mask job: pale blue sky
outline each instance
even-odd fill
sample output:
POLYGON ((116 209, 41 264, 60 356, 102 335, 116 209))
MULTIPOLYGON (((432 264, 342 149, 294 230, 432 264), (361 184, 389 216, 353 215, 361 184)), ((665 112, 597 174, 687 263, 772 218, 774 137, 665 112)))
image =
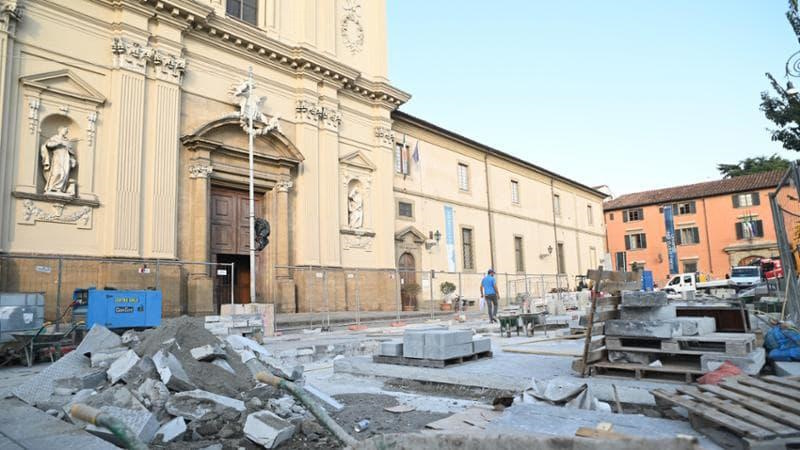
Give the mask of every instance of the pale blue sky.
POLYGON ((787 2, 783 0, 593 0, 562 1, 550 0, 388 0, 389 70, 392 83, 414 95, 402 110, 491 146, 520 157, 588 185, 608 184, 614 195, 719 178, 715 164, 776 152, 789 159, 800 159, 800 154, 781 150, 779 144, 771 142, 766 129, 770 124, 759 109, 760 92, 769 88, 763 72, 770 71, 783 82, 784 63, 791 54, 800 48, 784 16, 787 2))

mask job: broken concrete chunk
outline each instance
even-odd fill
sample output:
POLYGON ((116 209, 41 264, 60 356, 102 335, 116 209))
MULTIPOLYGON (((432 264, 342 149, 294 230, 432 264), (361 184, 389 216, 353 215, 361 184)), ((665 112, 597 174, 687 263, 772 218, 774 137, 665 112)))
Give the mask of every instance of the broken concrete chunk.
POLYGON ((665 306, 648 308, 636 307, 629 307, 621 308, 620 313, 620 318, 623 320, 664 320, 677 318, 675 305, 667 305, 665 306))
POLYGON ((111 364, 107 372, 108 378, 112 385, 116 383, 121 379, 139 362, 139 358, 133 350, 128 350, 111 364))
POLYGON ((716 331, 716 320, 711 317, 678 317, 670 320, 679 323, 681 327, 682 336, 702 336, 716 331))
POLYGON ((667 305, 668 301, 666 292, 662 291, 622 291, 621 305, 624 307, 655 307, 667 305))
POLYGON ((96 324, 94 324, 74 352, 80 355, 88 355, 98 351, 115 347, 120 347, 122 343, 119 336, 102 325, 96 324))
POLYGON ((344 405, 326 393, 317 388, 311 384, 307 383, 302 387, 309 393, 325 405, 331 408, 336 411, 340 411, 344 409, 344 405))
POLYGON ((300 380, 303 376, 304 366, 298 365, 290 368, 281 363, 278 359, 270 357, 261 357, 261 361, 266 364, 269 370, 273 375, 292 381, 300 380))
POLYGON ((147 378, 137 389, 136 392, 147 408, 156 414, 161 420, 166 403, 170 396, 169 390, 165 384, 160 381, 151 378, 147 378))
POLYGON ((609 320, 605 322, 605 335, 610 336, 641 337, 658 338, 664 339, 682 336, 681 326, 678 322, 668 321, 645 321, 623 320, 609 320))
POLYGON ((608 359, 610 362, 631 363, 642 364, 646 365, 652 363, 652 358, 651 354, 642 352, 613 351, 612 351, 608 351, 608 359))
POLYGON ((272 356, 270 352, 265 348, 263 346, 252 340, 238 335, 230 335, 226 337, 227 343, 237 352, 244 349, 248 349, 257 354, 259 358, 272 356))
POLYGON ((294 433, 295 428, 292 424, 269 411, 265 410, 248 415, 245 423, 244 430, 246 437, 255 443, 269 449, 275 448, 283 442, 291 438, 294 433))
POLYGON ((144 355, 131 370, 122 377, 122 379, 126 384, 135 386, 140 384, 149 378, 158 378, 159 376, 152 358, 144 355))
POLYGON ((231 373, 233 374, 237 373, 235 371, 225 359, 216 359, 211 362, 211 363, 222 368, 231 373))
POLYGON ((176 417, 163 425, 156 431, 156 442, 160 442, 164 443, 177 440, 186 432, 187 428, 184 417, 176 417))
POLYGON ((248 361, 255 359, 257 359, 255 353, 248 349, 243 349, 241 350, 237 350, 237 354, 238 352, 241 358, 242 362, 242 363, 247 364, 248 361))
POLYGON ((246 410, 244 402, 231 398, 196 389, 194 390, 176 393, 170 397, 166 404, 166 408, 169 413, 175 416, 180 416, 190 420, 203 420, 221 415, 227 412, 241 413, 246 410))
MULTIPOLYGON (((144 443, 149 443, 154 437, 159 425, 155 415, 146 410, 132 410, 110 406, 104 406, 99 408, 102 412, 110 415, 123 422, 133 434, 135 436, 144 443)), ((104 427, 99 427, 90 424, 86 424, 86 431, 114 444, 121 447, 125 447, 125 444, 116 437, 111 431, 104 427)), ((81 422, 76 419, 71 418, 76 422, 81 422)))
POLYGON ((23 383, 17 386, 11 393, 28 404, 35 405, 49 401, 54 392, 54 381, 58 379, 74 377, 89 370, 89 359, 76 351, 69 353, 23 383))
POLYGON ((702 355, 700 361, 702 371, 712 371, 718 369, 726 360, 739 368, 745 373, 749 375, 755 375, 759 374, 765 363, 766 353, 764 347, 760 347, 746 356, 735 356, 717 353, 706 353, 702 355))
POLYGON ((129 348, 123 347, 116 347, 94 352, 90 355, 91 367, 103 367, 107 368, 118 358, 127 352, 129 348))
POLYGON ((389 342, 382 342, 380 348, 380 355, 387 356, 403 356, 403 341, 391 341, 389 342))
POLYGON ((218 345, 206 345, 194 348, 190 350, 192 357, 199 361, 212 361, 219 358, 225 358, 228 354, 218 345))
POLYGON ((131 329, 124 332, 121 337, 121 341, 122 343, 133 347, 139 344, 141 340, 137 331, 131 329))
POLYGON ((182 391, 194 389, 196 386, 191 382, 189 377, 186 373, 181 364, 175 356, 160 349, 152 358, 156 369, 162 381, 169 388, 175 391, 182 391))
POLYGON ((98 387, 106 382, 106 371, 102 368, 94 368, 87 371, 79 373, 75 377, 56 379, 53 385, 57 388, 70 388, 75 392, 82 389, 90 389, 98 387))
POLYGON ((292 409, 295 405, 294 399, 290 396, 285 396, 278 399, 271 399, 267 402, 269 407, 274 413, 283 418, 288 418, 293 415, 292 413, 292 409))

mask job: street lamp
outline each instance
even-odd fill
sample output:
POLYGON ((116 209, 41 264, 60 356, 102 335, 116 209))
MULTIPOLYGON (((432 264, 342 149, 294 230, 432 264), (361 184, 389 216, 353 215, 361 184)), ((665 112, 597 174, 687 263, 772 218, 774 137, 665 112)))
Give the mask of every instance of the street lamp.
POLYGON ((791 81, 790 80, 787 84, 786 90, 786 94, 790 96, 797 96, 800 91, 796 88, 795 87, 791 81))

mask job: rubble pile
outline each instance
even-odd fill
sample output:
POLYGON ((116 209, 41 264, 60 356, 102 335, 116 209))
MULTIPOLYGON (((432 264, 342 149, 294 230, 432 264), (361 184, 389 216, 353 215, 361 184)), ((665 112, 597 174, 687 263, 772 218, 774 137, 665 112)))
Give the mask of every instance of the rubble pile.
POLYGON ((255 380, 254 375, 262 370, 296 382, 303 378, 303 366, 286 367, 258 342, 238 335, 216 336, 205 328, 203 320, 183 317, 163 321, 160 327, 141 332, 127 331, 121 337, 102 326, 95 325, 76 349, 12 391, 16 397, 52 415, 73 423, 110 442, 120 445, 110 431, 81 421, 70 415, 71 406, 80 403, 94 407, 123 421, 138 438, 153 448, 188 448, 207 442, 220 443, 225 447, 255 446, 273 448, 289 438, 312 418, 301 404, 287 394, 255 380))

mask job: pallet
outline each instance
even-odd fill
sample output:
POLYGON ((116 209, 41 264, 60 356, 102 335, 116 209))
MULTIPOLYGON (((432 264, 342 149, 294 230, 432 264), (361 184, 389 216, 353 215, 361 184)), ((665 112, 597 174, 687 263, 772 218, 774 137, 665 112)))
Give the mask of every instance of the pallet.
POLYGON ((717 385, 678 386, 674 393, 658 389, 651 391, 659 405, 679 406, 688 410, 690 422, 697 431, 702 431, 722 446, 734 444, 737 448, 750 449, 772 449, 795 448, 800 445, 800 384, 797 380, 770 376, 759 378, 743 376, 732 378, 727 378, 717 385))
POLYGON ((441 360, 414 358, 409 358, 401 356, 395 356, 373 355, 373 362, 385 364, 390 364, 419 367, 442 368, 463 363, 492 357, 492 351, 486 351, 466 356, 441 360))
POLYGON ((652 367, 648 365, 629 363, 613 363, 604 361, 594 363, 589 367, 591 370, 591 375, 612 376, 640 379, 650 379, 676 381, 680 381, 690 383, 698 377, 705 373, 699 368, 699 364, 693 364, 666 363, 661 367, 652 367))
POLYGON ((616 336, 606 336, 606 345, 608 350, 638 352, 668 353, 672 354, 699 355, 710 353, 720 353, 733 356, 746 356, 756 349, 756 340, 754 334, 731 333, 711 333, 703 336, 687 336, 669 339, 645 338, 632 338, 616 336))

